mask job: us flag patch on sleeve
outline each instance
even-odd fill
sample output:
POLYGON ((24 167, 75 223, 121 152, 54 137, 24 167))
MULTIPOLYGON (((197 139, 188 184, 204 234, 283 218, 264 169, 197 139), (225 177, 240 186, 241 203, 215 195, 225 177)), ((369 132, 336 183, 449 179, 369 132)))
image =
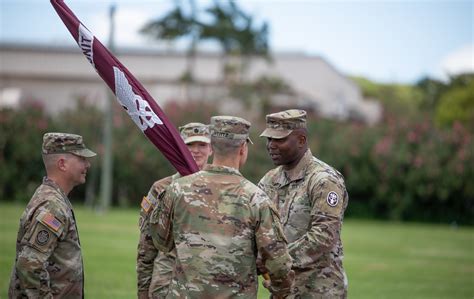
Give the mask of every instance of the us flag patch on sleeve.
POLYGON ((142 209, 147 213, 148 213, 152 205, 149 199, 145 196, 144 196, 142 201, 141 204, 142 209))
POLYGON ((53 214, 49 213, 45 213, 41 219, 40 220, 41 222, 53 230, 53 231, 58 232, 62 224, 53 214))

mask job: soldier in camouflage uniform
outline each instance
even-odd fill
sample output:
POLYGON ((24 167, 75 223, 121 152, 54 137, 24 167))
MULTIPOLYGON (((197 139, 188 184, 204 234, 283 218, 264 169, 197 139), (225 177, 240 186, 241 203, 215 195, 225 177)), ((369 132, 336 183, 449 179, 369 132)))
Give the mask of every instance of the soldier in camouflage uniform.
POLYGON ((342 265, 343 255, 343 249, 340 236, 344 213, 348 203, 348 194, 346 190, 343 176, 336 170, 313 156, 307 144, 306 112, 302 110, 288 110, 282 112, 266 115, 266 121, 267 127, 260 137, 267 137, 267 150, 273 162, 277 167, 269 171, 261 180, 258 185, 274 202, 278 208, 285 235, 289 243, 288 248, 293 260, 293 269, 296 273, 295 288, 290 298, 345 298, 347 294, 347 279, 342 265))
POLYGON ((46 133, 43 138, 42 153, 47 175, 32 197, 21 217, 17 239, 15 264, 12 272, 9 290, 9 298, 83 298, 84 294, 83 262, 78 232, 72 206, 67 196, 75 186, 85 183, 87 170, 91 166, 87 158, 97 155, 86 147, 81 136, 67 133, 46 133))
MULTIPOLYGON (((137 267, 138 297, 142 299, 147 298, 164 298, 168 292, 168 287, 171 281, 175 262, 175 252, 164 253, 157 250, 153 244, 148 228, 149 215, 155 206, 160 195, 171 182, 180 177, 179 172, 173 175, 160 180, 154 183, 147 195, 142 199, 139 224, 140 230, 137 259, 137 267)), ((179 128, 181 136, 192 155, 199 169, 202 169, 207 163, 209 157, 212 153, 210 142, 210 134, 208 125, 200 123, 189 123, 179 128)))
POLYGON ((213 164, 207 166, 200 172, 175 180, 168 188, 150 217, 150 232, 156 246, 161 250, 166 252, 176 247, 176 267, 167 298, 256 298, 258 286, 256 257, 259 252, 272 280, 271 291, 280 296, 288 295, 295 275, 291 270, 291 258, 287 252, 286 243, 276 210, 266 194, 240 174, 239 169, 247 159, 250 123, 241 118, 226 116, 216 116, 211 118, 211 143, 214 154, 213 164))

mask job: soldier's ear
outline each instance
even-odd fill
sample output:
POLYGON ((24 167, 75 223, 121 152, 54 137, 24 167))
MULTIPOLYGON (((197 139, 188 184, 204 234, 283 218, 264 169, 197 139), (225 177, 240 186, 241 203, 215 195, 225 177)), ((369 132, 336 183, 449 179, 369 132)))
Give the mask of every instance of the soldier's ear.
POLYGON ((62 171, 65 171, 67 167, 66 166, 66 159, 65 157, 61 155, 57 160, 56 163, 58 169, 62 171))
POLYGON ((300 134, 298 137, 298 147, 301 148, 305 146, 307 142, 307 139, 305 134, 300 134))
POLYGON ((239 149, 239 153, 241 156, 245 155, 245 151, 248 149, 248 145, 247 142, 243 141, 245 142, 242 142, 239 149))

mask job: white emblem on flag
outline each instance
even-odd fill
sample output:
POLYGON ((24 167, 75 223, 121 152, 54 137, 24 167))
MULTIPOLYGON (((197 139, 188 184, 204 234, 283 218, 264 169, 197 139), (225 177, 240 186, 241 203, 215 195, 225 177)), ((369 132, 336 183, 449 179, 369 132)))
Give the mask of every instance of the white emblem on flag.
POLYGON ((80 47, 83 53, 86 57, 87 59, 92 65, 95 68, 93 57, 93 43, 94 37, 92 33, 85 27, 80 23, 79 26, 79 31, 78 44, 80 47))
POLYGON ((149 103, 140 96, 134 93, 130 84, 122 71, 116 67, 113 67, 114 71, 115 83, 115 92, 118 100, 133 120, 142 131, 144 131, 148 128, 152 128, 156 124, 162 124, 161 120, 154 112, 149 105, 149 103))
POLYGON ((327 198, 327 202, 329 206, 334 207, 338 204, 338 196, 336 192, 332 191, 328 193, 327 198))

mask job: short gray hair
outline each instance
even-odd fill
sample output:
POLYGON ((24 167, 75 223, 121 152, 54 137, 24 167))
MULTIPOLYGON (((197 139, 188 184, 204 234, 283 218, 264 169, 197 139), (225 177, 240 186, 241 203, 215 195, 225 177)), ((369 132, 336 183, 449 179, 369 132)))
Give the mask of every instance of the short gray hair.
POLYGON ((211 144, 214 155, 222 156, 226 156, 237 153, 239 148, 246 140, 232 139, 225 139, 212 136, 211 137, 211 144))

